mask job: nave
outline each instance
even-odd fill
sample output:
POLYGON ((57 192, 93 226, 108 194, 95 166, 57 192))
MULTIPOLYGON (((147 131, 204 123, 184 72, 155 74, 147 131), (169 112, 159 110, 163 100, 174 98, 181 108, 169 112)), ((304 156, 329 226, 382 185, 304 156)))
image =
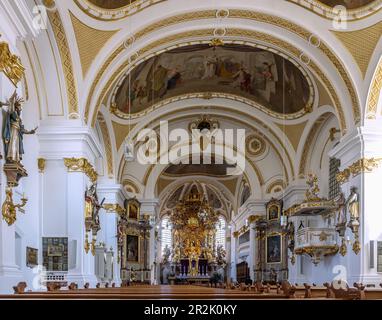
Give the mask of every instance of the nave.
POLYGON ((382 0, 106 0, 0 0, 0 180, 0 298, 7 299, 192 299, 379 299, 382 280, 382 218, 381 214, 382 144, 382 0))

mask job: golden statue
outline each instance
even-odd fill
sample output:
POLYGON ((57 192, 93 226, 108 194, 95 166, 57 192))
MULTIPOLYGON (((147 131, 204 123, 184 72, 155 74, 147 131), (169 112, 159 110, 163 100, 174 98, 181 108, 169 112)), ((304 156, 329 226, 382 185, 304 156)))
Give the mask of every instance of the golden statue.
POLYGON ((309 201, 320 201, 321 199, 319 196, 320 190, 318 186, 318 179, 316 175, 311 173, 307 175, 309 176, 308 177, 306 183, 308 186, 309 187, 305 194, 306 196, 306 200, 309 201))
POLYGON ((13 193, 11 188, 6 188, 6 198, 2 206, 2 212, 3 218, 7 223, 10 226, 14 224, 16 220, 17 212, 16 214, 16 209, 20 209, 26 206, 27 200, 24 195, 22 199, 21 198, 22 203, 20 204, 14 204, 13 201, 13 193))
POLYGON ((25 69, 22 65, 19 57, 11 53, 9 47, 8 43, 4 42, 0 42, 0 72, 3 72, 16 87, 17 83, 21 81, 24 76, 25 69))

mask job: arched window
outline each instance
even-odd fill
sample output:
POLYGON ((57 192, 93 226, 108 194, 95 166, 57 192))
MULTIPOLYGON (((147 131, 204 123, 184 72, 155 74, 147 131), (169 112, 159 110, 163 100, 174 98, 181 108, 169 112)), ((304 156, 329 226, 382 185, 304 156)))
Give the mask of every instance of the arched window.
POLYGON ((340 194, 341 190, 340 185, 336 178, 336 175, 340 172, 340 168, 341 164, 340 160, 335 158, 330 158, 329 167, 329 199, 335 199, 340 194))
POLYGON ((164 250, 166 247, 167 246, 170 250, 172 247, 172 227, 171 225, 168 217, 164 217, 162 220, 161 225, 161 252, 163 255, 164 250))
POLYGON ((225 217, 220 216, 219 219, 219 221, 216 228, 216 247, 219 247, 217 246, 222 245, 225 250, 226 242, 226 222, 224 218, 225 217))

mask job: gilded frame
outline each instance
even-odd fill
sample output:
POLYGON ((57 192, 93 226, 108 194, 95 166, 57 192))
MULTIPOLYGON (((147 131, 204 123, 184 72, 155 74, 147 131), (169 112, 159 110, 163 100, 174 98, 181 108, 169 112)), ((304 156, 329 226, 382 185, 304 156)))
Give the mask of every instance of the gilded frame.
POLYGON ((282 201, 280 200, 273 199, 267 203, 266 206, 266 210, 267 220, 270 221, 277 221, 279 220, 281 216, 282 206, 282 201))
POLYGON ((134 199, 127 200, 125 204, 126 208, 127 218, 131 220, 135 220, 138 221, 140 217, 140 212, 141 204, 137 199, 133 198, 134 199))
POLYGON ((38 249, 29 247, 26 247, 26 266, 30 268, 36 267, 38 264, 38 249))
POLYGON ((274 233, 267 234, 266 239, 266 263, 269 264, 281 264, 283 261, 283 236, 281 232, 272 232, 274 233), (271 261, 269 258, 268 252, 269 240, 272 238, 278 238, 279 248, 279 259, 276 260, 278 261, 271 261))
POLYGON ((140 263, 140 256, 141 252, 140 243, 140 236, 135 234, 129 233, 131 234, 126 234, 124 243, 125 241, 124 252, 125 262, 135 263, 138 264, 140 263), (128 239, 129 237, 133 237, 137 239, 137 259, 135 260, 129 259, 128 254, 128 239))

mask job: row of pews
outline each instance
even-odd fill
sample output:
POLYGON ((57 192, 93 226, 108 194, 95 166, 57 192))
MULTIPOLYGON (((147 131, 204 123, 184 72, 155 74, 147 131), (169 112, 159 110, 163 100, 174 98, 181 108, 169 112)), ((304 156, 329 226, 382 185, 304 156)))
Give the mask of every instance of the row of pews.
MULTIPOLYGON (((361 283, 354 283, 352 288, 346 282, 342 283, 339 282, 325 283, 321 286, 305 283, 302 285, 297 284, 293 285, 287 281, 283 281, 274 285, 258 281, 252 284, 238 283, 233 283, 229 285, 224 284, 219 286, 226 289, 229 287, 230 290, 238 290, 249 293, 269 295, 287 299, 293 298, 316 299, 323 299, 321 298, 332 299, 359 300, 372 299, 382 299, 382 289, 367 289, 366 291, 366 286, 361 283)), ((379 286, 382 288, 382 282, 379 286)))
POLYGON ((50 282, 47 286, 47 291, 39 292, 28 290, 26 282, 21 282, 13 288, 15 294, 11 295, 0 295, 0 299, 153 299, 151 300, 160 299, 340 299, 351 300, 382 299, 382 288, 368 288, 362 284, 356 283, 351 288, 345 284, 341 286, 337 283, 326 283, 321 286, 305 283, 302 285, 297 284, 293 285, 287 281, 284 281, 273 285, 259 281, 252 284, 238 283, 228 283, 216 285, 215 287, 202 284, 198 286, 194 285, 172 286, 151 286, 146 284, 132 283, 124 283, 119 287, 114 283, 98 284, 92 289, 88 283, 80 288, 75 282, 63 287, 59 284, 50 282))

